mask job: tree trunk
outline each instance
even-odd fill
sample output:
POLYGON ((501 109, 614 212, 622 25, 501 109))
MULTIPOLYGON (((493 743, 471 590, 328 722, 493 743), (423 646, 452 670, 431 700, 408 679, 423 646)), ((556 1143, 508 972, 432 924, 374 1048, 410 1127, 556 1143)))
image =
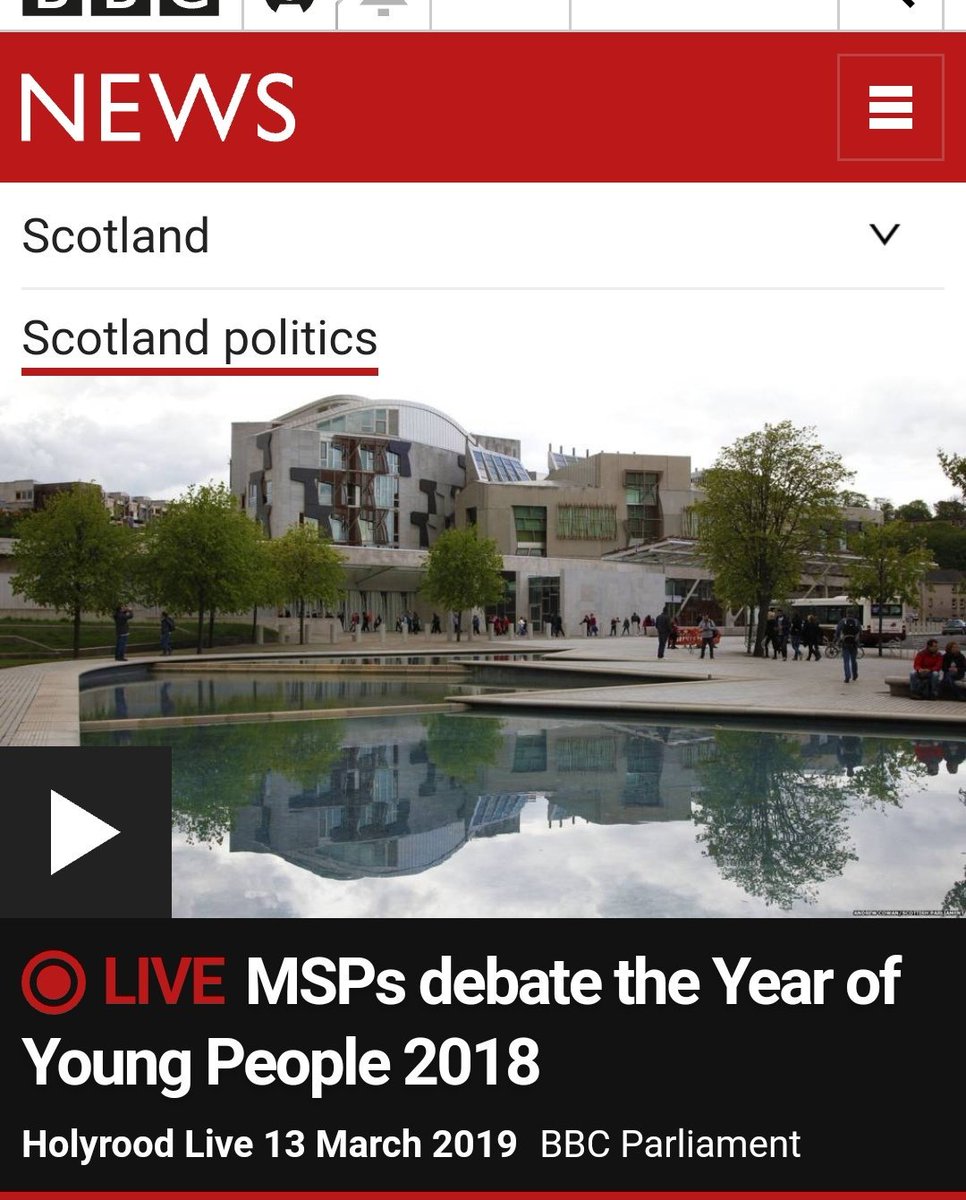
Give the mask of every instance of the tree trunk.
POLYGON ((205 610, 203 593, 200 593, 198 599, 198 611, 197 634, 196 653, 201 655, 203 648, 204 622, 204 612, 205 610))
POLYGON ((213 649, 215 614, 215 609, 211 608, 209 611, 208 636, 208 648, 213 649))
POLYGON ((300 636, 299 642, 300 646, 305 644, 305 599, 300 597, 299 604, 300 636))
POLYGON ((256 644, 257 640, 258 606, 257 602, 253 608, 253 616, 251 638, 252 644, 256 644))
POLYGON ((73 658, 78 659, 80 655, 81 610, 80 604, 75 604, 73 612, 73 658))

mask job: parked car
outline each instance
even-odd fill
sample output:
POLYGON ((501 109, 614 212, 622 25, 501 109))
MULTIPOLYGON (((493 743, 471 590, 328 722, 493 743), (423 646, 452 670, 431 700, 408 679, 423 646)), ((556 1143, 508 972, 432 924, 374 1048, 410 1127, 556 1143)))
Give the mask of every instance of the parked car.
POLYGON ((966 637, 966 620, 958 619, 951 619, 944 623, 941 630, 941 635, 957 635, 961 637, 966 637))

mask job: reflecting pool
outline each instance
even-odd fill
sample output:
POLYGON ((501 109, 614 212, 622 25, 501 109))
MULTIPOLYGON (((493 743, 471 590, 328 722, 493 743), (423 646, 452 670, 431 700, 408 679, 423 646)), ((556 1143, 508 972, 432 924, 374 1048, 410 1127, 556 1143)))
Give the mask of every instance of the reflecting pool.
POLYGON ((966 767, 966 743, 831 729, 821 732, 559 717, 413 713, 400 715, 84 734, 84 745, 170 745, 173 750, 173 913, 178 917, 847 917, 857 911, 966 912, 966 767))
POLYGON ((408 704, 413 705, 442 703, 448 696, 477 695, 496 689, 468 681, 462 673, 421 672, 415 667, 393 676, 357 674, 305 674, 277 673, 241 674, 179 673, 171 678, 158 677, 85 690, 80 693, 80 721, 119 720, 149 717, 187 717, 210 714, 305 711, 408 704))

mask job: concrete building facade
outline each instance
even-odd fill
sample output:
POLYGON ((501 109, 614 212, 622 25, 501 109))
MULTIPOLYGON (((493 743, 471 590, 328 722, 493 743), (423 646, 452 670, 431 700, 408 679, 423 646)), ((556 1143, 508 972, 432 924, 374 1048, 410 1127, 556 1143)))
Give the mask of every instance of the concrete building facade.
POLYGON ((550 616, 561 614, 565 628, 578 633, 581 615, 593 610, 602 624, 612 616, 657 614, 665 600, 664 572, 630 564, 600 562, 603 553, 685 530, 691 499, 689 457, 601 454, 580 459, 551 453, 546 478, 539 479, 520 462, 520 443, 511 438, 471 433, 441 412, 415 402, 342 395, 328 397, 263 423, 239 423, 232 426, 231 489, 242 507, 274 537, 296 524, 312 524, 337 545, 345 557, 349 586, 345 610, 378 612, 391 627, 398 612, 416 610, 425 620, 431 615, 419 592, 426 552, 445 528, 475 524, 483 537, 493 538, 504 559, 506 595, 498 610, 512 619, 525 617, 534 632, 544 632, 550 616))

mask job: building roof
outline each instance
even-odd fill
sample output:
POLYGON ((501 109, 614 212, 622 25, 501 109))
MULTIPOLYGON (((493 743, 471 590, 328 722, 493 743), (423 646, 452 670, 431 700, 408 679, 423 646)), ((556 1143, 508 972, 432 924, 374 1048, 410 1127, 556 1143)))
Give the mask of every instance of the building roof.
POLYGON ((461 432, 464 437, 472 439, 470 434, 449 415, 428 405, 414 401, 394 398, 376 399, 350 394, 338 394, 318 399, 273 419, 271 424, 282 425, 294 425, 308 423, 320 417, 327 418, 352 411, 360 411, 373 408, 406 408, 429 413, 445 421, 461 432))

